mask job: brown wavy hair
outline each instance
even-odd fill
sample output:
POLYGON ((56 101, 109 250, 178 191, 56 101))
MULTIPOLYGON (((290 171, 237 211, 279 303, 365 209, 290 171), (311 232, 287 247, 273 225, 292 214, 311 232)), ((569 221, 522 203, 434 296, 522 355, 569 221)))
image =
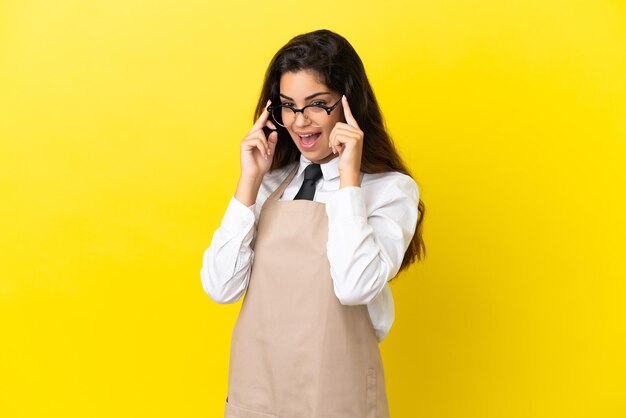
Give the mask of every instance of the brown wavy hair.
MULTIPOLYGON (((363 63, 351 44, 343 37, 328 30, 319 30, 295 36, 275 54, 268 67, 254 117, 255 121, 264 111, 268 99, 277 104, 280 100, 280 80, 282 75, 288 72, 297 72, 303 70, 312 71, 317 74, 321 82, 338 93, 345 94, 349 101, 352 113, 364 135, 361 169, 363 173, 378 173, 395 171, 411 176, 408 169, 398 153, 389 134, 386 129, 380 109, 367 77, 363 63)), ((300 153, 285 128, 277 126, 278 140, 270 171, 283 167, 299 159, 300 153)), ((402 261, 400 272, 416 261, 425 259, 425 247, 422 236, 423 220, 425 208, 421 198, 418 205, 418 219, 415 232, 402 261)))

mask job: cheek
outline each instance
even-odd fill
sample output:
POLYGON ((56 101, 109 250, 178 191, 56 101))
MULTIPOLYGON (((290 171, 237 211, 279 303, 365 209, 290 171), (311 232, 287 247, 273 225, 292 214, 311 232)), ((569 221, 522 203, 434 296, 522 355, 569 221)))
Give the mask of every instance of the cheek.
POLYGON ((336 118, 332 118, 328 120, 328 122, 324 125, 323 130, 327 133, 328 137, 338 122, 340 122, 341 121, 336 118))
POLYGON ((294 132, 290 130, 288 130, 289 135, 294 143, 298 144, 298 135, 294 132))

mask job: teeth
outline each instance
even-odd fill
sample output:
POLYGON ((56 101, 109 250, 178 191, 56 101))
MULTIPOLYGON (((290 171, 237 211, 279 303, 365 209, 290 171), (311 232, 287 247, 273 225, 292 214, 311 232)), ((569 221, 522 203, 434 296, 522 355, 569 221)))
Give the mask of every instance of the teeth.
POLYGON ((300 135, 301 138, 308 138, 314 135, 318 135, 316 134, 309 134, 307 135, 300 135))

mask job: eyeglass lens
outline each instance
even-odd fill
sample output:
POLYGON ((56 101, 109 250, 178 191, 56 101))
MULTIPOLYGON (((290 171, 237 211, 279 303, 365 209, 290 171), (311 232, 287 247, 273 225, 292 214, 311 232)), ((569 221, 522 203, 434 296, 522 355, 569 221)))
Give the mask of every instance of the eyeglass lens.
MULTIPOLYGON (((295 121, 297 112, 291 108, 286 106, 282 106, 273 109, 272 116, 275 122, 284 127, 291 124, 295 121)), ((320 107, 314 106, 310 106, 305 108, 303 112, 306 119, 312 119, 319 118, 319 115, 323 114, 327 114, 326 110, 320 107)))

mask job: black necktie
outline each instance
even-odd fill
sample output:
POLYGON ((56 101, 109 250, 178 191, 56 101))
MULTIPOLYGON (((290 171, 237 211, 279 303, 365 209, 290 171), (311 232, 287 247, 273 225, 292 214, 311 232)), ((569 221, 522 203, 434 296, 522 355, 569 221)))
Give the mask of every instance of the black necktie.
POLYGON ((302 185, 298 192, 294 198, 294 200, 313 200, 315 194, 316 188, 316 183, 322 176, 322 172, 321 168, 319 164, 311 164, 305 168, 304 173, 304 180, 302 185))

